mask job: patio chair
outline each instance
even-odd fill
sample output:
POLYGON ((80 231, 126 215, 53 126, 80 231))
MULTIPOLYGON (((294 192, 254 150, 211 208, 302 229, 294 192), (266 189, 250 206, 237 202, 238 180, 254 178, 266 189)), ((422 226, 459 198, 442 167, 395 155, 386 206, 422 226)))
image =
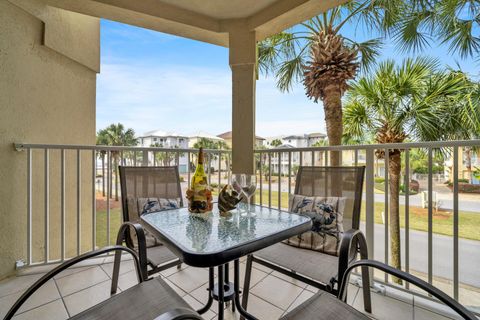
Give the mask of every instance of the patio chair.
POLYGON ((129 248, 122 246, 110 246, 94 251, 86 253, 67 261, 53 269, 38 280, 24 292, 7 313, 4 320, 10 320, 31 295, 35 292, 45 283, 61 272, 81 261, 111 252, 127 252, 133 256, 139 283, 136 285, 70 318, 77 320, 103 320, 124 319, 122 320, 145 319, 167 320, 182 319, 191 319, 200 320, 202 319, 198 313, 191 309, 187 303, 164 281, 159 276, 150 280, 143 277, 138 257, 135 251, 129 248))
MULTIPOLYGON (((130 249, 138 251, 142 272, 146 277, 169 268, 176 265, 180 269, 181 263, 177 256, 146 230, 143 230, 146 235, 144 244, 137 237, 138 231, 132 224, 139 222, 140 217, 143 213, 158 210, 165 210, 172 209, 176 207, 183 207, 183 197, 182 197, 178 167, 174 166, 156 167, 137 167, 119 166, 122 201, 122 208, 124 224, 120 227, 117 238, 117 245, 121 245, 124 241, 130 249), (150 202, 155 199, 158 202, 150 202)), ((116 293, 119 272, 120 254, 117 252, 115 256, 114 268, 111 292, 112 294, 116 293)))
MULTIPOLYGON (((252 265, 255 262, 320 289, 334 294, 338 293, 338 285, 349 263, 356 259, 359 252, 362 259, 368 259, 366 240, 359 229, 362 192, 365 167, 309 167, 303 166, 298 170, 294 195, 335 199, 341 199, 345 207, 343 211, 343 228, 344 232, 340 234, 337 250, 329 254, 313 250, 293 246, 284 242, 274 245, 247 256, 246 273, 244 281, 244 291, 242 303, 243 307, 247 308, 252 265)), ((371 312, 368 269, 364 268, 362 272, 363 287, 365 299, 364 307, 367 312, 371 312)), ((292 196, 289 204, 293 205, 292 196)))
POLYGON ((464 319, 471 320, 476 320, 475 315, 459 303, 440 290, 426 282, 412 275, 377 261, 371 260, 360 260, 351 264, 345 272, 337 297, 328 293, 320 291, 309 299, 291 311, 279 320, 314 319, 320 320, 335 319, 371 319, 371 318, 350 306, 346 302, 347 289, 349 281, 349 276, 352 270, 359 267, 369 267, 380 270, 414 285, 423 290, 453 310, 464 319))

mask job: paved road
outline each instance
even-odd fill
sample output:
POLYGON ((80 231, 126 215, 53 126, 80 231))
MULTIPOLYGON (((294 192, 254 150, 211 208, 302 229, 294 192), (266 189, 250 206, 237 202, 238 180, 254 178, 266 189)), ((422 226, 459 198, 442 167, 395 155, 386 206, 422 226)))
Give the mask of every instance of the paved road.
MULTIPOLYGON (((477 200, 475 196, 469 195, 459 194, 459 210, 463 211, 467 211, 475 213, 480 213, 480 194, 477 200)), ((438 192, 437 196, 440 201, 440 208, 447 210, 453 210, 453 193, 446 193, 438 192)), ((409 196, 410 206, 415 206, 420 207, 422 204, 421 197, 421 193, 414 195, 409 196)), ((383 203, 385 200, 385 195, 376 193, 375 196, 375 202, 383 203)), ((288 192, 288 183, 284 183, 282 180, 281 191, 284 192, 288 192)), ((278 183, 272 183, 272 191, 278 191, 278 183)), ((405 196, 400 196, 400 203, 405 205, 405 196)), ((268 190, 268 185, 264 181, 263 186, 263 190, 268 190)), ((365 200, 365 191, 362 196, 365 200)), ((291 189, 293 193, 293 186, 291 189)), ((259 189, 259 186, 256 187, 259 189)))
MULTIPOLYGON (((479 274, 480 262, 480 241, 459 239, 459 276, 460 282, 479 288, 480 288, 480 278, 479 274)), ((448 236, 433 234, 433 275, 448 279, 453 279, 453 238, 448 236)), ((428 270, 428 234, 425 232, 410 230, 410 269, 427 274, 428 270)), ((385 240, 384 226, 376 223, 375 227, 374 256, 377 260, 384 261, 385 249, 384 238, 385 240)), ((402 246, 404 244, 405 234, 405 230, 401 229, 402 246)), ((402 251, 402 263, 405 262, 405 249, 403 246, 402 251)), ((364 232, 364 223, 362 227, 364 232)))
MULTIPOLYGON (((462 199, 460 194, 459 203, 459 210, 464 211, 469 211, 475 213, 480 213, 480 195, 478 200, 470 200, 462 199)), ((443 197, 439 197, 440 203, 440 208, 447 210, 453 210, 453 194, 447 195, 450 199, 449 199, 442 194, 443 197)), ((415 206, 419 207, 422 205, 421 198, 421 194, 416 194, 418 195, 413 195, 409 197, 410 206, 415 206)), ((375 194, 375 202, 383 203, 385 200, 385 194, 375 194)), ((400 196, 400 203, 405 205, 405 196, 400 196)))

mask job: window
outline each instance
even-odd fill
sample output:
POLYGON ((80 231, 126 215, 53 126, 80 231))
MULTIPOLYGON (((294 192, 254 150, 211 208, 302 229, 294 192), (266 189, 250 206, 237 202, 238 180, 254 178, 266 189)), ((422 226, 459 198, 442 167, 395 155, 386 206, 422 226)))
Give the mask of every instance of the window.
POLYGON ((156 137, 152 139, 154 140, 152 141, 157 142, 157 138, 156 137))

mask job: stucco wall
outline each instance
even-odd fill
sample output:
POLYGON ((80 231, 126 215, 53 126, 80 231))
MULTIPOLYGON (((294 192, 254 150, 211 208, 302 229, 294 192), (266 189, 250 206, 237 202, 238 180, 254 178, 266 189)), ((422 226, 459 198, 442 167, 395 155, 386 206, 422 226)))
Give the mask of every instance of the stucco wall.
MULTIPOLYGON (((0 0, 0 275, 0 279, 14 273, 14 261, 26 258, 26 153, 14 151, 13 142, 61 144, 95 144, 95 120, 96 62, 99 58, 99 23, 98 19, 56 10, 50 13, 51 8, 39 8, 40 15, 34 15, 6 0, 0 0), (65 48, 74 48, 75 56, 68 57, 68 50, 54 50, 59 43, 65 48), (78 39, 71 28, 81 28, 78 39), (47 27, 51 15, 55 28, 47 27), (45 35, 46 30, 51 30, 49 36, 45 35)), ((36 152, 34 158, 32 191, 33 195, 33 257, 38 260, 43 254, 44 197, 43 188, 43 154, 36 152)), ((51 259, 59 256, 60 223, 56 222, 60 211, 58 197, 60 171, 59 167, 60 153, 56 151, 50 154, 51 230, 51 259)), ((76 159, 74 154, 67 154, 66 182, 67 228, 76 230, 76 206, 74 201, 76 181, 76 159)), ((82 206, 82 233, 91 234, 91 203, 86 202, 82 206)), ((87 186, 91 181, 91 155, 83 154, 82 159, 82 180, 87 186)), ((76 238, 75 232, 67 232, 67 243, 72 243, 76 238)), ((82 238, 82 248, 91 247, 90 237, 82 238)), ((66 248, 69 253, 75 250, 76 244, 66 248)), ((88 200, 87 193, 81 196, 88 200)))

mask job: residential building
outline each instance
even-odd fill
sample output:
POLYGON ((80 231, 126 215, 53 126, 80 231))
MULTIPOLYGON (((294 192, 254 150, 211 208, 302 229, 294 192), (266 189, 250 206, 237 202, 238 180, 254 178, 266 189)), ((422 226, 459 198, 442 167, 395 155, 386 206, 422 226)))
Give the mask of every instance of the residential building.
MULTIPOLYGON (((312 147, 317 143, 326 139, 326 135, 322 133, 309 133, 311 134, 290 135, 286 136, 272 137, 266 139, 266 146, 274 149, 303 148, 312 147), (282 143, 280 146, 272 147, 272 142, 279 139, 282 143)), ((324 162, 322 153, 315 153, 312 160, 311 153, 307 154, 298 152, 293 152, 289 161, 288 154, 285 152, 281 154, 279 161, 278 154, 273 154, 271 161, 273 173, 278 173, 279 166, 282 174, 287 174, 290 160, 292 166, 311 165, 313 160, 313 165, 322 165, 324 162)))
POLYGON ((166 148, 179 148, 183 149, 189 147, 189 139, 187 136, 176 133, 171 132, 167 132, 159 130, 156 130, 147 132, 142 136, 137 137, 138 141, 138 145, 147 147, 154 146, 158 146, 166 148))
MULTIPOLYGON (((470 180, 474 184, 480 184, 480 178, 474 173, 476 170, 480 170, 480 151, 473 149, 465 147, 466 148, 459 148, 458 151, 458 170, 460 179, 466 179, 470 180), (471 177, 468 168, 469 162, 471 167, 472 173, 471 177)), ((444 170, 445 180, 450 180, 453 172, 453 154, 451 154, 449 159, 445 163, 444 170)))
POLYGON ((211 134, 206 132, 199 131, 189 135, 189 141, 188 146, 191 148, 193 148, 196 143, 202 138, 211 140, 215 142, 220 142, 220 141, 224 142, 226 141, 222 138, 211 134))
MULTIPOLYGON (((221 134, 217 135, 217 137, 224 139, 225 143, 229 146, 230 149, 232 146, 232 131, 228 131, 221 134)), ((255 145, 258 149, 258 147, 263 147, 266 139, 259 136, 256 136, 255 139, 255 145)))
MULTIPOLYGON (((139 146, 148 147, 154 146, 163 148, 186 149, 189 145, 189 139, 187 136, 176 133, 159 130, 155 130, 147 132, 142 136, 137 137, 139 146)), ((172 165, 176 160, 173 155, 169 155, 166 153, 149 153, 148 158, 148 162, 152 164, 155 163, 158 165, 172 165)), ((188 162, 187 155, 181 153, 178 160, 179 162, 179 173, 186 173, 188 169, 188 162)))

